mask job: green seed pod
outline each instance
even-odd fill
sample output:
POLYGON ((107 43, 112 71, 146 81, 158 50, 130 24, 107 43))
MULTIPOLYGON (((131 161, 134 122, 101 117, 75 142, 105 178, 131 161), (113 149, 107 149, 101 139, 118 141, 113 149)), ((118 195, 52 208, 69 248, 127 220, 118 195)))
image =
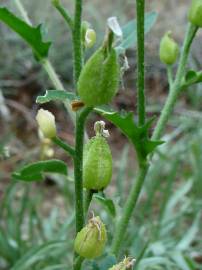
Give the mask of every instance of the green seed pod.
POLYGON ((82 101, 88 106, 95 106, 109 103, 115 95, 118 89, 119 81, 119 64, 117 54, 113 47, 107 56, 104 48, 100 48, 92 55, 86 63, 80 75, 78 83, 78 92, 80 96, 82 101))
POLYGON ((171 65, 175 63, 177 59, 179 52, 179 48, 177 43, 173 40, 171 36, 171 32, 170 31, 165 34, 160 43, 160 49, 159 51, 161 63, 162 61, 164 64, 171 65))
POLYGON ((192 0, 191 8, 190 8, 188 16, 189 21, 194 25, 200 27, 202 27, 202 0, 192 0))
POLYGON ((84 148, 83 172, 83 185, 86 189, 99 190, 104 189, 109 183, 111 179, 112 175, 112 157, 110 149, 108 144, 105 138, 99 135, 94 136, 96 137, 91 138, 84 148))
POLYGON ((134 264, 135 260, 131 258, 125 258, 123 261, 118 264, 115 265, 109 269, 107 270, 127 270, 132 269, 134 264))
POLYGON ((100 219, 101 218, 97 216, 90 219, 88 224, 77 234, 74 244, 74 248, 77 253, 82 257, 89 259, 92 259, 97 257, 101 255, 103 252, 107 239, 107 235, 106 231, 105 226, 100 219))

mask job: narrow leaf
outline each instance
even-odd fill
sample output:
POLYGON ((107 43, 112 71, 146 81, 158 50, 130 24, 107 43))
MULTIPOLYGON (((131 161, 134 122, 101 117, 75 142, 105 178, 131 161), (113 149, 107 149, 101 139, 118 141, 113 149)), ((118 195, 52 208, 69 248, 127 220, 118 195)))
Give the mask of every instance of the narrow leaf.
POLYGON ((57 101, 55 100, 64 101, 66 99, 71 101, 75 99, 76 97, 74 93, 73 92, 69 92, 62 90, 46 90, 45 95, 41 96, 38 96, 36 100, 36 103, 41 103, 39 104, 47 103, 51 101, 57 101))
POLYGON ((30 164, 25 166, 19 170, 13 173, 12 176, 14 180, 20 180, 29 182, 34 181, 38 181, 43 180, 44 173, 57 173, 67 175, 67 167, 65 163, 63 161, 54 159, 53 160, 41 161, 33 163, 30 164))
POLYGON ((99 269, 101 270, 105 270, 110 268, 117 263, 116 257, 113 255, 108 255, 102 259, 99 263, 98 266, 99 264, 99 269))
POLYGON ((201 215, 201 213, 199 213, 196 217, 193 223, 187 231, 182 238, 179 243, 178 243, 176 248, 182 251, 183 251, 189 248, 196 237, 200 227, 201 215))
MULTIPOLYGON (((127 24, 123 26, 122 30, 123 34, 123 39, 121 43, 118 47, 118 51, 119 49, 119 48, 125 50, 131 47, 135 47, 134 46, 137 42, 137 24, 136 20, 132 20, 127 23, 127 24)), ((155 12, 145 13, 145 34, 148 33, 154 24, 156 20, 157 16, 157 13, 155 12)))
POLYGON ((12 267, 11 270, 28 270, 33 269, 33 266, 39 261, 47 259, 49 256, 54 257, 58 256, 58 253, 62 252, 63 250, 67 249, 67 242, 65 241, 49 241, 51 242, 47 242, 38 246, 35 246, 31 248, 22 256, 17 261, 12 267))
POLYGON ((99 194, 94 194, 93 198, 97 199, 102 205, 103 203, 103 205, 113 217, 116 215, 116 209, 114 204, 112 200, 104 197, 99 194))
POLYGON ((19 18, 17 17, 6 8, 0 8, 0 20, 13 30, 15 32, 23 38, 31 47, 33 51, 35 56, 40 59, 48 57, 48 53, 51 42, 44 42, 42 39, 41 29, 41 25, 36 26, 38 27, 33 27, 29 25, 25 22, 19 18))

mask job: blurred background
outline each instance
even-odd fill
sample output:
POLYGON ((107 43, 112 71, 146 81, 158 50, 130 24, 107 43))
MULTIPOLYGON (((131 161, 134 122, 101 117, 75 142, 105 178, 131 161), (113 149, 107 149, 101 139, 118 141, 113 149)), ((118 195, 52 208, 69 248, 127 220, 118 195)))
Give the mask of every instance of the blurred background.
MULTIPOLYGON (((73 202, 72 162, 62 151, 49 143, 40 141, 37 130, 35 116, 39 107, 35 102, 37 96, 44 93, 46 89, 53 89, 51 82, 40 64, 36 62, 29 47, 15 34, 0 22, 0 190, 0 269, 37 269, 66 269, 64 265, 71 264, 72 235, 74 218, 72 200, 73 202), (44 158, 60 158, 68 163, 69 171, 68 179, 52 175, 43 182, 34 184, 16 183, 11 180, 11 173, 24 164, 44 158)), ((130 254, 139 259, 135 269, 170 269, 195 270, 202 269, 202 155, 202 83, 185 90, 175 108, 175 112, 169 121, 164 139, 168 142, 160 147, 154 157, 156 162, 152 167, 135 214, 128 231, 122 254, 130 254)), ((147 110, 148 116, 159 115, 168 92, 168 85, 165 66, 161 64, 158 54, 160 40, 165 31, 172 30, 174 38, 181 44, 186 30, 188 8, 190 4, 189 0, 155 0, 147 2, 147 12, 154 11, 158 13, 157 21, 146 37, 146 78, 147 110)), ((66 89, 73 91, 72 74, 72 54, 71 35, 61 17, 48 0, 44 1, 24 0, 22 2, 32 23, 36 25, 43 22, 43 29, 46 39, 53 42, 50 51, 50 59, 66 89)), ((106 195, 117 203, 116 218, 121 212, 121 208, 136 174, 136 163, 135 154, 121 133, 112 124, 106 123, 110 133, 109 143, 112 150, 114 162, 112 185, 106 190, 106 195)), ((135 16, 135 1, 129 0, 98 0, 90 1, 84 0, 84 20, 88 20, 97 33, 97 45, 86 53, 87 59, 100 44, 104 36, 107 17, 116 16, 122 26, 135 16)), ((134 111, 136 107, 136 47, 126 51, 130 67, 124 76, 118 94, 113 103, 114 108, 134 111)), ((53 112, 56 117, 59 136, 70 143, 74 143, 73 126, 62 104, 52 102, 42 107, 53 112)), ((189 64, 189 69, 202 70, 202 31, 199 31, 193 44, 189 64)), ((94 198, 91 209, 100 214, 109 228, 109 241, 113 230, 112 221, 116 211, 103 204, 99 199, 94 198)), ((21 14, 15 0, 1 0, 0 7, 6 6, 20 18, 21 14)), ((101 117, 92 114, 87 124, 87 132, 90 137, 94 135, 93 123, 101 117)), ((72 13, 73 9, 73 1, 63 1, 63 5, 72 13)))

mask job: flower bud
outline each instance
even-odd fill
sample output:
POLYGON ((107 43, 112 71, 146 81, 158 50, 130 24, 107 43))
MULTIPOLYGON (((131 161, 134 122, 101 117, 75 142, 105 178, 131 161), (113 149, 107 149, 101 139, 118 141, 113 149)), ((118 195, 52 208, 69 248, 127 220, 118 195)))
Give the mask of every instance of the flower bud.
POLYGON ((133 269, 133 264, 134 266, 135 259, 129 258, 125 258, 123 261, 116 265, 115 265, 109 269, 107 270, 126 270, 133 269))
MULTIPOLYGON (((112 157, 110 149, 108 144, 105 138, 103 137, 109 136, 109 134, 103 127, 102 131, 97 133, 95 137, 91 138, 88 143, 84 146, 83 169, 83 184, 84 188, 94 190, 100 190, 105 188, 110 183, 112 175, 112 157)), ((97 125, 94 127, 98 128, 97 125)))
POLYGON ((191 8, 190 8, 188 16, 189 21, 194 25, 200 27, 202 27, 202 0, 192 0, 191 8))
POLYGON ((82 101, 88 106, 94 106, 106 104, 110 102, 115 95, 118 89, 120 72, 119 64, 117 55, 116 50, 112 48, 110 52, 106 53, 104 48, 100 48, 92 55, 86 63, 80 75, 78 83, 78 92, 82 101))
POLYGON ((55 118, 53 114, 47 110, 41 109, 40 109, 37 114, 36 119, 38 123, 39 127, 40 130, 45 138, 49 138, 50 139, 55 137, 56 135, 56 131, 55 118))
POLYGON ((179 53, 179 49, 178 45, 171 36, 171 32, 170 31, 165 34, 160 43, 160 49, 159 53, 160 55, 160 59, 164 64, 171 65, 175 63, 177 59, 179 53))
POLYGON ((52 4, 55 6, 58 6, 60 4, 60 0, 52 0, 52 4))
POLYGON ((107 239, 107 235, 106 231, 105 226, 102 222, 99 216, 90 219, 87 225, 79 232, 77 234, 74 244, 74 248, 77 253, 82 257, 89 259, 92 259, 97 257, 101 255, 103 252, 107 239))
POLYGON ((88 28, 85 34, 85 46, 86 48, 90 48, 93 47, 96 41, 96 32, 92 29, 89 28, 89 30, 88 28))

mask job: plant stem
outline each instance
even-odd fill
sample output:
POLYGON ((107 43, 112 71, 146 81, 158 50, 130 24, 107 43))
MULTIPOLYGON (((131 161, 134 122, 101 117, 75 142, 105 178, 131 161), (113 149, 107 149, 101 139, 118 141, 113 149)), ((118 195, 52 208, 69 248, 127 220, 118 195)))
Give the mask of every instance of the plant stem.
MULTIPOLYGON (((54 69, 54 68, 51 63, 48 59, 42 59, 40 62, 47 73, 52 83, 55 88, 61 90, 65 90, 63 85, 54 69)), ((31 22, 23 5, 20 0, 15 0, 15 3, 20 12, 22 17, 25 21, 28 24, 32 26, 32 22, 31 22)), ((68 112, 73 123, 75 123, 75 116, 72 111, 70 103, 67 100, 63 102, 68 112)))
POLYGON ((87 216, 89 207, 92 200, 93 195, 94 191, 92 190, 86 190, 85 197, 85 202, 84 206, 85 216, 87 216))
POLYGON ((56 137, 52 139, 52 141, 66 152, 72 157, 76 156, 75 155, 75 151, 74 148, 73 148, 68 144, 60 139, 59 137, 56 137))
POLYGON ((73 269, 76 270, 80 270, 82 264, 84 260, 85 259, 79 256, 75 259, 74 264, 73 268, 74 267, 73 269))
POLYGON ((80 74, 82 67, 83 60, 82 59, 82 51, 81 32, 81 26, 82 8, 82 0, 75 0, 75 7, 74 20, 73 39, 73 50, 74 68, 74 77, 75 87, 76 85, 76 84, 80 75, 80 74))
POLYGON ((169 86, 169 89, 171 89, 173 83, 173 79, 172 66, 171 65, 167 65, 167 74, 169 86))
MULTIPOLYGON (((40 61, 43 67, 46 71, 52 83, 57 90, 65 90, 63 85, 54 69, 51 63, 48 59, 43 59, 40 61)), ((64 104, 71 118, 73 123, 75 124, 75 115, 72 110, 71 105, 66 99, 64 102, 64 104)))
MULTIPOLYGON (((188 25, 188 29, 185 37, 178 68, 175 80, 170 91, 169 95, 165 104, 158 122, 153 134, 152 139, 155 140, 159 139, 173 110, 174 105, 180 92, 182 80, 184 75, 191 44, 196 33, 198 28, 192 25, 188 25)), ((112 245, 112 252, 117 256, 124 238, 123 237, 128 225, 130 219, 137 202, 144 183, 144 181, 150 166, 149 164, 140 167, 139 175, 134 183, 130 193, 123 210, 123 214, 116 228, 112 245)))
MULTIPOLYGON (((76 119, 75 142, 75 148, 74 167, 75 189, 75 205, 76 227, 76 231, 77 233, 83 228, 84 224, 84 218, 83 195, 83 155, 84 135, 84 131, 85 123, 86 119, 92 108, 85 108, 80 112, 76 112, 76 119)), ((82 67, 83 62, 82 53, 81 31, 82 9, 82 0, 75 0, 74 21, 74 26, 72 31, 73 41, 73 59, 74 81, 76 91, 77 93, 77 84, 80 74, 82 67)), ((83 259, 75 254, 74 258, 73 269, 76 270, 80 270, 83 259)))
POLYGON ((117 256, 122 243, 124 234, 128 225, 130 219, 137 202, 138 199, 147 173, 149 165, 144 165, 140 170, 136 180, 130 192, 127 200, 125 204, 123 209, 123 213, 120 220, 117 225, 115 232, 114 237, 112 244, 111 252, 117 256))
POLYGON ((185 37, 178 68, 175 80, 171 88, 167 99, 159 119, 153 134, 152 137, 153 140, 158 140, 160 137, 171 114, 174 106, 181 91, 181 85, 186 69, 186 65, 189 54, 190 48, 193 40, 196 34, 198 28, 195 26, 189 23, 188 27, 187 32, 185 37))
POLYGON ((61 2, 57 1, 53 2, 55 1, 52 2, 55 7, 59 12, 66 22, 68 26, 69 26, 71 30, 73 30, 74 24, 72 19, 70 15, 66 9, 64 9, 64 7, 59 3, 61 2))
POLYGON ((138 109, 138 116, 139 124, 140 126, 144 125, 145 121, 145 78, 144 57, 144 16, 145 4, 145 0, 136 0, 136 6, 137 26, 137 67, 138 71, 137 84, 137 89, 138 109))
POLYGON ((76 128, 75 132, 76 136, 75 141, 75 147, 74 168, 75 189, 75 203, 76 223, 76 232, 78 232, 83 228, 84 222, 84 217, 83 196, 83 174, 82 176, 83 167, 82 169, 83 163, 83 154, 84 134, 84 128, 86 119, 92 108, 85 108, 81 113, 77 112, 76 119, 76 128))
POLYGON ((23 5, 20 0, 14 0, 18 9, 26 23, 30 25, 32 25, 32 24, 23 5))

